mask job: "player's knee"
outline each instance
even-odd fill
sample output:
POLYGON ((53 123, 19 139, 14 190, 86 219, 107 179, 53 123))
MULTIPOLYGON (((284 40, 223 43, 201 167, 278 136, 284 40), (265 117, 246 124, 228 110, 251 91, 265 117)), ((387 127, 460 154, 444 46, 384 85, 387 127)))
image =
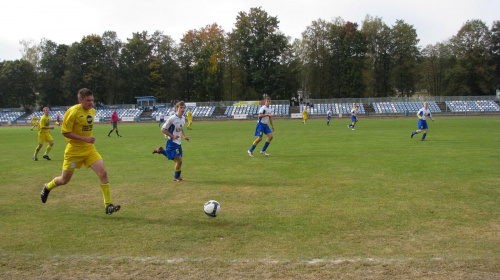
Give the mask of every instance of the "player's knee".
POLYGON ((107 178, 107 172, 104 168, 96 172, 99 178, 103 179, 104 177, 104 179, 107 178))

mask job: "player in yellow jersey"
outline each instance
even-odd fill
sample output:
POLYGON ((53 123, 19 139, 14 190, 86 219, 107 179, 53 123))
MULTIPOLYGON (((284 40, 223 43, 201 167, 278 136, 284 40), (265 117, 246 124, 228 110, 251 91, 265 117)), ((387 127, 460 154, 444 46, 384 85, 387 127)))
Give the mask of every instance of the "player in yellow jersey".
POLYGON ((62 174, 44 185, 41 194, 41 199, 44 204, 46 202, 50 191, 59 186, 67 184, 72 177, 75 169, 79 169, 83 165, 87 168, 89 167, 93 169, 100 179, 100 185, 104 200, 105 210, 105 214, 111 214, 120 210, 120 205, 113 205, 111 201, 110 186, 106 169, 105 170, 103 159, 94 146, 95 139, 92 135, 95 114, 96 112, 93 107, 94 99, 92 91, 86 88, 78 90, 78 96, 79 104, 75 105, 68 109, 64 116, 61 131, 68 143, 64 153, 64 160, 62 170, 62 174))
POLYGON ((187 116, 187 120, 188 124, 187 127, 190 131, 192 129, 191 127, 193 118, 191 109, 188 109, 187 116))
POLYGON ((55 128, 50 126, 50 118, 49 113, 50 111, 48 107, 44 107, 43 110, 44 114, 41 118, 38 124, 38 144, 35 151, 33 158, 34 161, 38 161, 38 154, 41 148, 43 147, 44 143, 49 143, 44 154, 43 159, 51 160, 48 154, 52 148, 54 144, 53 138, 50 134, 49 130, 53 129, 55 128))
POLYGON ((304 109, 302 113, 303 119, 303 124, 306 124, 308 117, 308 115, 307 106, 304 106, 304 109))
POLYGON ((36 114, 33 114, 32 119, 32 121, 31 119, 33 125, 31 129, 32 131, 37 125, 37 118, 36 114))

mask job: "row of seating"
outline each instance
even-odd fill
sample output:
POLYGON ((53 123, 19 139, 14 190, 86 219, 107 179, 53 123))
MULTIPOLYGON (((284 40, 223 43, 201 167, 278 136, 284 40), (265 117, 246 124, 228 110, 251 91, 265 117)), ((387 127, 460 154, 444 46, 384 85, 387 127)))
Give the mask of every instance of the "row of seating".
MULTIPOLYGON (((138 117, 142 114, 143 110, 139 109, 117 109, 116 108, 118 117, 121 119, 125 117, 137 118, 138 117)), ((111 117, 112 112, 113 114, 114 109, 100 109, 96 111, 96 113, 95 117, 100 119, 101 118, 107 118, 111 117)))
MULTIPOLYGON (((140 116, 142 114, 142 110, 136 109, 117 109, 117 113, 119 118, 127 117, 131 117, 135 118, 140 116)), ((109 118, 114 110, 115 109, 97 109, 95 117, 98 119, 104 118, 108 117, 109 118)), ((61 116, 60 117, 61 122, 66 111, 59 110, 57 111, 51 111, 50 110, 49 115, 52 121, 56 121, 57 119, 57 115, 61 116)), ((29 122, 35 114, 36 115, 38 120, 45 114, 41 111, 37 111, 25 117, 25 120, 29 122)))
POLYGON ((492 100, 480 100, 478 101, 447 101, 445 102, 451 112, 487 112, 485 111, 492 112, 500 112, 500 106, 492 100))
MULTIPOLYGON (((500 106, 492 100, 480 100, 478 101, 445 101, 446 106, 450 111, 460 113, 465 112, 500 112, 500 106)), ((423 100, 416 102, 376 102, 372 103, 374 109, 376 114, 395 114, 416 113, 419 109, 423 107, 423 100)), ((353 103, 321 103, 323 104, 305 105, 299 105, 300 112, 307 108, 309 115, 326 115, 331 107, 334 114, 349 114, 353 106, 353 103)), ((247 106, 227 106, 224 113, 227 117, 233 117, 240 114, 251 116, 257 115, 261 105, 249 105, 247 106)), ((199 106, 189 107, 185 110, 190 109, 193 113, 193 117, 211 117, 215 110, 215 106, 199 106)), ((271 104, 270 108, 273 114, 277 116, 289 116, 290 107, 288 104, 271 104)), ((117 109, 119 118, 128 117, 137 118, 144 112, 140 109, 117 109)), ((22 112, 0 112, 0 122, 13 122, 20 118, 23 114, 22 112)), ((151 116, 155 118, 162 115, 167 116, 171 115, 175 112, 172 108, 161 108, 153 112, 151 116)), ((96 112, 96 118, 109 118, 114 109, 98 109, 96 112)), ((66 110, 57 110, 55 111, 50 111, 49 115, 54 122, 59 114, 61 121, 66 110)), ((30 122, 33 116, 36 115, 38 120, 43 115, 43 111, 37 111, 25 117, 24 120, 30 122)), ((432 101, 429 104, 430 111, 439 113, 442 112, 436 102, 432 101)), ((365 114, 365 109, 362 103, 358 103, 360 114, 365 114)))
POLYGON ((12 122, 16 120, 24 114, 21 112, 1 112, 0 115, 0 122, 12 122))
POLYGON ((303 112, 304 108, 307 108, 308 114, 311 115, 326 115, 331 108, 334 115, 343 114, 350 114, 351 111, 354 105, 355 104, 359 105, 358 112, 360 114, 365 114, 365 109, 362 103, 326 103, 321 104, 313 104, 313 106, 303 105, 299 105, 300 112, 303 112))
MULTIPOLYGON (((186 115, 189 109, 190 109, 193 115, 193 117, 211 117, 215 109, 215 106, 198 106, 194 107, 192 106, 188 106, 187 105, 186 110, 184 115, 186 115)), ((152 113, 151 115, 154 119, 158 116, 168 116, 173 115, 175 111, 174 111, 173 107, 169 108, 161 108, 153 112, 152 113)))
MULTIPOLYGON (((224 114, 231 117, 235 115, 246 115, 250 116, 257 115, 261 106, 262 105, 250 105, 246 106, 227 106, 224 114)), ((280 104, 271 104, 269 108, 274 116, 288 116, 290 107, 288 104, 284 105, 280 104)))
MULTIPOLYGON (((57 110, 55 111, 49 111, 49 118, 50 116, 51 120, 56 121, 57 119, 57 115, 59 115, 61 122, 66 111, 61 110, 57 110)), ((38 112, 33 112, 33 113, 25 117, 25 120, 30 122, 33 116, 35 115, 37 118, 37 120, 41 120, 39 119, 44 115, 43 111, 36 111, 38 112)))
MULTIPOLYGON (((423 106, 424 102, 417 101, 419 102, 376 102, 372 103, 373 106, 376 114, 395 114, 414 113, 418 112, 423 106)), ((441 112, 441 110, 435 101, 429 102, 429 109, 433 112, 441 112)))

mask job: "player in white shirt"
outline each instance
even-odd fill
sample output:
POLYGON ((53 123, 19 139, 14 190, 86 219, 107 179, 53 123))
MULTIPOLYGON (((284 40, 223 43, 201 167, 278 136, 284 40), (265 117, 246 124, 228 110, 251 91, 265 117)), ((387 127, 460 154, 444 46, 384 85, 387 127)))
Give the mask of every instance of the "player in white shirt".
POLYGON ((170 160, 174 160, 175 164, 174 181, 184 181, 180 176, 181 175, 182 157, 183 153, 181 143, 181 137, 189 142, 189 137, 184 134, 183 128, 186 121, 183 115, 185 111, 186 107, 184 101, 180 101, 175 105, 176 114, 170 116, 160 130, 169 137, 166 144, 166 148, 160 147, 154 150, 153 154, 157 153, 162 154, 170 160))
POLYGON ((352 130, 355 130, 355 126, 357 122, 357 115, 359 111, 359 106, 355 104, 354 104, 352 109, 351 112, 351 124, 348 125, 348 128, 352 128, 352 130))
POLYGON ((331 107, 330 107, 329 111, 327 113, 327 125, 329 125, 329 123, 333 114, 333 111, 331 107))
POLYGON ((417 113, 418 119, 418 125, 417 130, 412 132, 411 135, 411 139, 415 135, 423 131, 425 131, 422 136, 421 140, 424 141, 426 137, 428 131, 428 127, 426 119, 429 118, 434 122, 430 109, 427 107, 429 106, 428 102, 424 102, 424 107, 420 109, 417 113))
POLYGON ((259 111, 257 124, 256 129, 254 136, 258 137, 253 143, 251 147, 247 152, 250 157, 253 157, 253 152, 257 145, 262 140, 263 134, 266 134, 268 137, 260 153, 266 156, 270 156, 266 151, 269 145, 273 138, 274 127, 272 121, 273 116, 269 108, 271 101, 269 97, 264 100, 265 104, 261 107, 259 111), (272 129, 269 128, 268 121, 271 125, 272 129))

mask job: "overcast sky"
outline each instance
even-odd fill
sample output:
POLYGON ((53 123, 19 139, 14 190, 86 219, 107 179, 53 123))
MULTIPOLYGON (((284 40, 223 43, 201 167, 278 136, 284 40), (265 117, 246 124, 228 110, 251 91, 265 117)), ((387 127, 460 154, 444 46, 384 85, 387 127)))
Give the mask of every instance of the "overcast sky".
POLYGON ((106 31, 115 31, 121 41, 125 42, 135 32, 147 31, 149 35, 158 30, 171 37, 178 43, 183 35, 188 31, 216 23, 227 32, 233 30, 238 12, 249 12, 251 7, 260 7, 270 15, 278 17, 280 32, 293 38, 301 38, 301 34, 312 21, 319 19, 330 21, 338 17, 361 25, 366 15, 380 17, 385 24, 392 27, 399 18, 416 29, 421 46, 445 41, 455 35, 467 20, 478 19, 484 21, 490 29, 494 20, 500 20, 500 0, 494 0, 359 0, 355 1, 339 0, 213 0, 209 1, 197 0, 64 0, 3 0, 0 6, 0 60, 13 60, 21 58, 19 40, 32 40, 38 44, 43 37, 59 44, 71 44, 79 41, 85 36, 93 34, 101 35, 106 31))

